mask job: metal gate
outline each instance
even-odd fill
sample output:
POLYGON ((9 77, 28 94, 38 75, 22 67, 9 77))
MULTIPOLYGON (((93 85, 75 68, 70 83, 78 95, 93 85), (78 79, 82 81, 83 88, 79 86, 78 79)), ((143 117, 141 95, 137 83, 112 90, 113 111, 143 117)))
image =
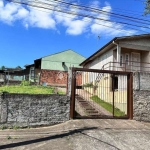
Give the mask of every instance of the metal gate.
POLYGON ((90 69, 84 68, 72 68, 72 81, 71 98, 70 117, 73 118, 128 118, 132 119, 133 117, 133 111, 132 90, 132 73, 128 72, 113 71, 105 70, 90 69))

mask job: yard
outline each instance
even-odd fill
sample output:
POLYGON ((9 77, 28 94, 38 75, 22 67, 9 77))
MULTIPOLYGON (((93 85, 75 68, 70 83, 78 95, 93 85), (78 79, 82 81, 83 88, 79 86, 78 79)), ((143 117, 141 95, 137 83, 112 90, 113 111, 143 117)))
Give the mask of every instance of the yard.
MULTIPOLYGON (((109 103, 104 101, 105 100, 101 100, 97 95, 95 95, 91 97, 91 99, 104 108, 111 113, 113 112, 113 105, 109 103)), ((119 109, 115 107, 114 108, 114 116, 125 116, 125 113, 123 112, 119 109)))
POLYGON ((60 94, 65 94, 64 92, 60 91, 54 91, 56 90, 52 87, 48 86, 35 86, 31 85, 33 86, 29 85, 28 86, 18 85, 13 86, 9 85, 11 86, 1 86, 0 89, 0 93, 3 92, 13 93, 17 93, 32 94, 57 94, 55 93, 60 94))

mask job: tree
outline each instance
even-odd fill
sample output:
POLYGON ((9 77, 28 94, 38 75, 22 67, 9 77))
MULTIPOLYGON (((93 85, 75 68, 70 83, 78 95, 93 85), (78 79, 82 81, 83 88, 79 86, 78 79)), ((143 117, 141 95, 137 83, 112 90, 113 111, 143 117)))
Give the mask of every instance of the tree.
POLYGON ((4 70, 5 68, 5 66, 1 66, 1 69, 4 70))
POLYGON ((17 66, 16 69, 23 69, 19 66, 17 66))
POLYGON ((145 9, 144 14, 146 15, 150 14, 150 0, 146 0, 145 3, 145 9))

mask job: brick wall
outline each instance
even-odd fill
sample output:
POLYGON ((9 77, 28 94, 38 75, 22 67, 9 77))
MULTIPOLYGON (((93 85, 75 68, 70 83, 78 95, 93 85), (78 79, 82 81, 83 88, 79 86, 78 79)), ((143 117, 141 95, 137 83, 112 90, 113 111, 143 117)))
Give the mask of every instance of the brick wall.
MULTIPOLYGON (((54 85, 63 86, 67 86, 68 74, 68 72, 66 71, 50 70, 46 70, 42 69, 41 71, 40 80, 40 84, 44 83, 45 81, 47 84, 48 85, 54 85)), ((77 85, 81 85, 82 83, 82 74, 76 74, 76 79, 77 85)))
POLYGON ((28 94, 11 94, 5 93, 7 94, 0 95, 0 123, 1 125, 12 126, 29 126, 50 125, 62 122, 69 120, 70 110, 70 98, 66 95, 53 95, 55 94, 50 95, 46 95, 36 94, 32 95, 28 94))

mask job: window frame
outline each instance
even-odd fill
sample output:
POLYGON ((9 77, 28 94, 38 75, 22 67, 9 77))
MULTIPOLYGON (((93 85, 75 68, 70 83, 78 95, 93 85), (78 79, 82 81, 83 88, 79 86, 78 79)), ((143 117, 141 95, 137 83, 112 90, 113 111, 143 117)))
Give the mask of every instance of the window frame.
POLYGON ((125 64, 128 65, 129 65, 129 53, 125 53, 125 64), (126 56, 128 56, 128 61, 126 61, 126 56))
POLYGON ((123 67, 123 55, 121 53, 120 58, 120 67, 123 67), (121 63, 121 59, 122 57, 122 61, 121 63))

